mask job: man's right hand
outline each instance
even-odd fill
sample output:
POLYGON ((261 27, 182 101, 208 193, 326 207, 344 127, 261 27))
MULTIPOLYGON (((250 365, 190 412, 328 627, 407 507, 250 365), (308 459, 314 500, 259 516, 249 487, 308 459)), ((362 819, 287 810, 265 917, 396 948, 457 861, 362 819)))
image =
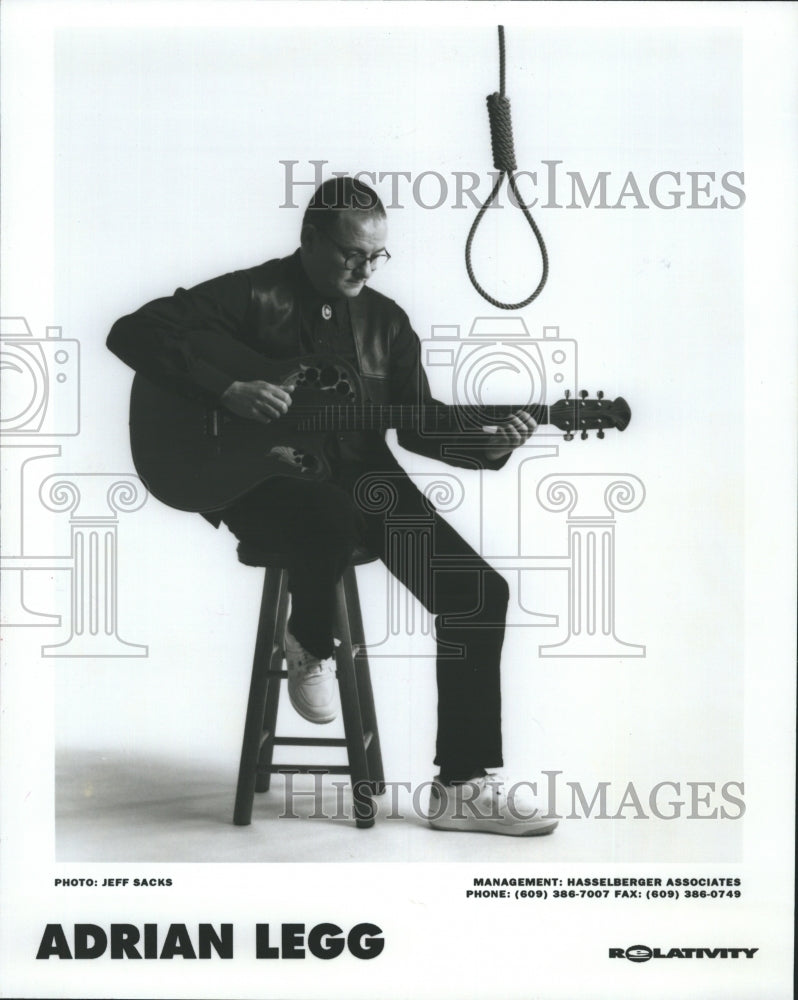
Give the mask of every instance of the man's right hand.
POLYGON ((293 386, 283 387, 259 380, 233 382, 221 396, 221 402, 225 407, 238 416, 264 423, 269 423, 286 413, 292 401, 293 386))

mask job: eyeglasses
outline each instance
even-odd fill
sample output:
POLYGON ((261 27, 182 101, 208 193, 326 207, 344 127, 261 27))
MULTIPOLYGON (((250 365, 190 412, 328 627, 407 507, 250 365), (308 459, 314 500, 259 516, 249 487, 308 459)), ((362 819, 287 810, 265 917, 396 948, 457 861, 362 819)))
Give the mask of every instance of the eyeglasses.
POLYGON ((322 230, 318 230, 331 244, 337 248, 344 258, 344 268, 349 271, 354 271, 360 268, 367 262, 373 271, 383 263, 387 263, 392 257, 387 250, 383 249, 370 256, 361 251, 347 249, 339 244, 326 233, 322 230))

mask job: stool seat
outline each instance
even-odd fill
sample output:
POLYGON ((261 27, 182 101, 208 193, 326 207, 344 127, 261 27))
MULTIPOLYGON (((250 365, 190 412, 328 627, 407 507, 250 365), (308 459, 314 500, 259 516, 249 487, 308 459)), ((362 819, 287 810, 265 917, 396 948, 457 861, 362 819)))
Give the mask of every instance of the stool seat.
MULTIPOLYGON (((264 547, 260 547, 249 543, 239 542, 237 549, 238 560, 245 565, 255 567, 287 569, 290 557, 287 553, 274 551, 264 547)), ((350 566, 357 566, 376 561, 379 557, 365 548, 357 546, 350 557, 350 566)))
POLYGON ((283 667, 285 636, 289 603, 288 580, 288 555, 241 542, 238 547, 238 560, 245 565, 266 568, 242 747, 234 815, 235 825, 248 825, 251 821, 255 792, 268 792, 272 773, 311 773, 350 774, 355 820, 358 828, 371 827, 374 822, 373 795, 383 793, 385 786, 378 730, 354 566, 376 561, 377 556, 363 549, 356 550, 336 587, 335 635, 339 642, 335 650, 336 670, 345 738, 277 736, 276 725, 281 683, 288 675, 283 667), (347 751, 348 764, 274 764, 274 748, 286 746, 342 747, 347 751))

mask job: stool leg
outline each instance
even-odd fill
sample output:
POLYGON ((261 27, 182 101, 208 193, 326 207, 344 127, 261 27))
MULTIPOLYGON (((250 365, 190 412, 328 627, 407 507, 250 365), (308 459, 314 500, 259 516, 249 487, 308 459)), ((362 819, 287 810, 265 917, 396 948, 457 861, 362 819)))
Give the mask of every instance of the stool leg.
POLYGON ((234 812, 234 824, 247 826, 251 820, 269 677, 267 672, 274 645, 279 596, 283 572, 267 568, 265 578, 244 731, 234 812))
POLYGON ((343 577, 351 639, 354 649, 355 673, 364 729, 373 733, 367 752, 369 777, 373 786, 373 794, 379 795, 385 792, 385 782, 376 711, 374 700, 357 586, 355 567, 350 566, 346 570, 343 577))
POLYGON ((289 602, 287 573, 283 570, 280 574, 277 601, 277 612, 274 638, 269 662, 266 697, 255 791, 260 793, 269 791, 272 776, 270 770, 273 760, 277 716, 282 679, 280 675, 284 658, 284 646, 289 602))
POLYGON ((374 826, 374 806, 368 766, 368 761, 359 700, 345 586, 341 580, 336 588, 336 615, 341 642, 336 651, 336 663, 352 787, 353 802, 356 824, 360 829, 374 826))

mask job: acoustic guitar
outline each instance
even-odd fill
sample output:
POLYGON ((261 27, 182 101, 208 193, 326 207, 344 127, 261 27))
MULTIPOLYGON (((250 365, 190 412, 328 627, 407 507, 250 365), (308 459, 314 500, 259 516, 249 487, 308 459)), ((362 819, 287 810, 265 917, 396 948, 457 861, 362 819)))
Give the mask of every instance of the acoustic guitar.
POLYGON ((201 402, 164 389, 137 373, 131 393, 130 426, 132 457, 138 474, 154 497, 177 509, 204 513, 223 508, 269 477, 278 475, 320 480, 331 475, 326 453, 330 434, 351 431, 383 431, 389 429, 412 429, 445 442, 486 442, 482 426, 499 425, 520 408, 530 412, 538 424, 552 424, 562 430, 567 441, 594 428, 602 438, 606 428, 625 429, 631 418, 630 408, 622 397, 607 401, 600 392, 591 400, 584 391, 576 398, 567 397, 551 405, 521 403, 517 405, 484 406, 376 404, 366 400, 359 375, 351 364, 336 356, 316 355, 280 360, 267 359, 238 342, 206 335, 202 355, 234 380, 262 379, 284 387, 294 386, 289 412, 268 424, 240 418, 222 408, 209 408, 201 402))

